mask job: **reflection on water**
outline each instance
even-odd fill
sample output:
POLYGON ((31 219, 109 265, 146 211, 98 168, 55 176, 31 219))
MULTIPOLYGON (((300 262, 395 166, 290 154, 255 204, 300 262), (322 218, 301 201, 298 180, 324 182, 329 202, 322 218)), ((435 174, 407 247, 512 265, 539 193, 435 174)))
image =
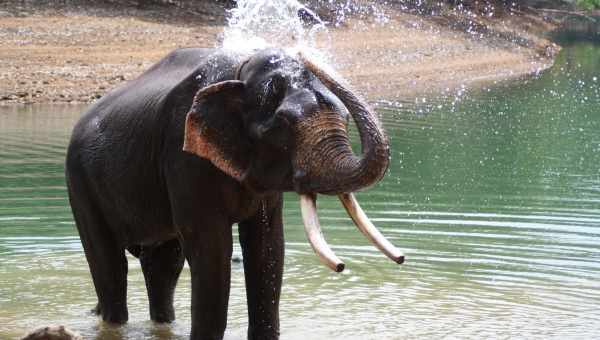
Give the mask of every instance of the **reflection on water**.
MULTIPOLYGON (((392 166, 384 181, 369 191, 359 194, 362 205, 385 234, 408 254, 404 266, 394 265, 366 242, 334 199, 320 199, 320 212, 326 235, 338 255, 346 261, 347 271, 335 275, 317 261, 303 235, 296 195, 287 195, 285 214, 287 253, 281 312, 283 339, 324 339, 519 338, 594 338, 600 334, 600 79, 600 47, 579 45, 563 50, 555 67, 538 78, 475 93, 456 104, 446 99, 430 104, 378 105, 393 144, 392 166)), ((147 300, 139 263, 130 257, 129 292, 130 322, 122 328, 109 328, 87 312, 95 305, 95 295, 80 243, 75 231, 66 198, 62 164, 69 131, 83 108, 44 106, 29 108, 2 108, 0 114, 0 338, 13 338, 38 325, 61 322, 95 339, 185 339, 189 330, 190 272, 184 271, 177 290, 176 307, 179 319, 171 326, 157 326, 148 321, 147 300)), ((246 322, 242 265, 233 264, 228 339, 244 339, 246 322)))

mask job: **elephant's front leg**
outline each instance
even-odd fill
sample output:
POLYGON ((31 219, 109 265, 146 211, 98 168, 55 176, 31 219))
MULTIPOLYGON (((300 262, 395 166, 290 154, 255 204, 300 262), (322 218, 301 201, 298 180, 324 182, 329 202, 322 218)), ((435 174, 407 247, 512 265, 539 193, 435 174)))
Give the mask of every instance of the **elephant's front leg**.
POLYGON ((257 215, 239 224, 240 242, 242 246, 249 318, 248 340, 270 340, 279 339, 279 302, 282 282, 284 255, 284 241, 282 219, 282 197, 280 193, 276 198, 263 202, 257 215))
POLYGON ((192 291, 191 313, 192 321, 191 340, 222 340, 225 331, 227 320, 227 313, 230 285, 232 242, 231 224, 225 219, 212 219, 203 222, 192 229, 187 227, 188 232, 182 232, 185 256, 191 268, 192 291))

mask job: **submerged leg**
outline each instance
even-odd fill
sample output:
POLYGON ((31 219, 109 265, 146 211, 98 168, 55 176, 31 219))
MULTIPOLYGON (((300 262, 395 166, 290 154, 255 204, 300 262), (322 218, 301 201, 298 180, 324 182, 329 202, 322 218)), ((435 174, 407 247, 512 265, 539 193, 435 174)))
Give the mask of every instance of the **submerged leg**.
POLYGON ((142 247, 139 256, 140 261, 145 279, 149 300, 150 316, 153 321, 163 323, 175 321, 175 314, 173 306, 173 301, 174 293, 178 278, 184 265, 184 256, 179 241, 174 239, 153 247, 142 247))
POLYGON ((279 304, 282 281, 284 256, 284 242, 282 218, 282 198, 280 194, 278 197, 263 203, 259 213, 250 219, 239 224, 239 235, 243 253, 244 269, 246 285, 249 321, 248 334, 248 340, 270 340, 279 339, 279 304))
POLYGON ((230 287, 232 242, 231 225, 226 218, 205 219, 193 227, 184 227, 182 233, 184 254, 190 266, 192 285, 192 296, 191 309, 192 327, 190 339, 195 340, 219 340, 223 339, 227 321, 227 315, 230 287))
MULTIPOLYGON (((120 246, 105 221, 100 211, 93 203, 90 196, 86 193, 82 184, 76 195, 70 186, 69 195, 74 217, 90 269, 93 281, 98 298, 98 304, 94 311, 101 316, 104 321, 120 324, 125 323, 128 319, 128 313, 126 301, 127 275, 127 261, 124 251, 124 247, 120 246)), ((75 181, 71 177, 71 182, 75 181)))

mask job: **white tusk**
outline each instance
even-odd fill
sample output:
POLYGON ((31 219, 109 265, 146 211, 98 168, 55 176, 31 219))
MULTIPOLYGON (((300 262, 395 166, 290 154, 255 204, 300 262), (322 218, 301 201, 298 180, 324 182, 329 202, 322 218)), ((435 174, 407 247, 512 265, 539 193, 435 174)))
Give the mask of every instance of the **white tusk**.
POLYGON ((300 197, 300 203, 302 216, 307 237, 312 248, 323 263, 336 272, 340 272, 344 270, 345 265, 333 252, 325 240, 322 233, 316 209, 316 196, 301 194, 300 197))
POLYGON ((339 198, 346 210, 360 231, 383 253, 398 264, 402 264, 404 261, 404 254, 387 240, 370 221, 356 200, 352 193, 347 193, 338 195, 339 198))

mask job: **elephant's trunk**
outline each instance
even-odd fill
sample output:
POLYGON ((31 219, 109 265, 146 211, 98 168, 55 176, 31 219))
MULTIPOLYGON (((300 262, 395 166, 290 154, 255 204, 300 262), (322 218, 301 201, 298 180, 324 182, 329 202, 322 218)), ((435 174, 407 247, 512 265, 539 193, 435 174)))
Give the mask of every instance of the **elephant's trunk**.
POLYGON ((360 156, 356 156, 351 149, 344 121, 340 114, 335 112, 321 112, 305 124, 300 124, 298 132, 301 140, 298 144, 303 150, 297 150, 296 167, 296 177, 297 189, 302 192, 317 192, 329 194, 341 194, 357 191, 372 185, 380 180, 384 175, 389 163, 389 147, 388 140, 375 113, 369 109, 366 103, 355 95, 346 87, 305 57, 301 56, 305 65, 333 94, 339 98, 349 111, 358 129, 362 147, 362 152, 360 156))
POLYGON ((332 77, 303 56, 301 56, 305 65, 333 94, 339 98, 349 111, 358 128, 362 147, 362 155, 356 156, 352 151, 346 128, 346 123, 341 113, 323 108, 316 114, 306 118, 298 123, 297 135, 298 140, 296 154, 294 158, 295 180, 296 190, 301 193, 301 208, 307 236, 311 245, 321 260, 329 267, 338 272, 344 269, 344 265, 330 249, 321 233, 316 210, 316 193, 337 194, 349 214, 361 232, 380 250, 398 264, 404 263, 404 255, 384 237, 369 220, 354 197, 352 192, 365 188, 379 181, 384 175, 389 163, 389 146, 387 138, 375 113, 368 109, 366 103, 332 77))

